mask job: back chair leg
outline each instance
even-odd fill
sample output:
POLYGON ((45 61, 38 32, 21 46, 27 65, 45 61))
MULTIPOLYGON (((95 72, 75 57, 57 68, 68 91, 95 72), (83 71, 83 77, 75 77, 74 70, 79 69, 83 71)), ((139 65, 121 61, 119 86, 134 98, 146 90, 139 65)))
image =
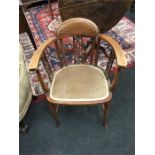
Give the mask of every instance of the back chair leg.
POLYGON ((57 127, 61 126, 60 125, 60 123, 57 115, 57 111, 58 105, 50 103, 48 103, 49 109, 51 113, 51 115, 55 121, 57 127))
POLYGON ((52 19, 54 18, 53 13, 53 12, 51 4, 51 0, 48 0, 48 3, 49 9, 52 19))
POLYGON ((109 114, 110 102, 107 102, 102 105, 103 111, 103 125, 106 129, 108 126, 108 120, 109 114))

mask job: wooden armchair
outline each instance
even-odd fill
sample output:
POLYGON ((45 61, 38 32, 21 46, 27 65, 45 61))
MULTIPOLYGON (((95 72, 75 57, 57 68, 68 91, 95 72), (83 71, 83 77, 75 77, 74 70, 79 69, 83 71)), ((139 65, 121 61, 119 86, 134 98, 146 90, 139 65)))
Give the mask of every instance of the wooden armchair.
MULTIPOLYGON (((121 48, 114 40, 107 36, 103 34, 99 34, 99 30, 96 24, 89 20, 84 18, 72 18, 63 22, 60 26, 57 32, 57 36, 52 38, 47 39, 44 43, 41 44, 32 57, 29 66, 29 70, 36 70, 38 76, 41 81, 43 89, 46 93, 47 99, 49 103, 49 108, 51 112, 52 116, 55 120, 57 126, 59 126, 59 122, 57 114, 59 106, 64 105, 76 105, 74 106, 83 105, 96 105, 100 104, 103 108, 103 125, 107 128, 108 113, 112 96, 112 92, 116 85, 118 79, 118 75, 121 68, 127 67, 127 61, 125 57, 124 53, 121 48), (38 68, 39 61, 44 54, 45 48, 52 47, 56 49, 58 59, 60 63, 61 69, 54 73, 51 72, 52 76, 51 80, 52 80, 50 90, 44 83, 41 79, 38 68), (107 68, 104 70, 97 66, 98 58, 98 53, 101 49, 108 58, 107 68), (109 82, 109 76, 113 63, 116 58, 117 63, 113 77, 114 78, 109 82), (112 46, 111 51, 107 53, 106 49, 100 46, 100 41, 104 41, 112 46), (69 48, 65 46, 66 44, 65 37, 70 37, 69 48), (69 50, 71 57, 69 61, 66 55, 69 50)), ((49 67, 48 70, 49 73, 49 67)))

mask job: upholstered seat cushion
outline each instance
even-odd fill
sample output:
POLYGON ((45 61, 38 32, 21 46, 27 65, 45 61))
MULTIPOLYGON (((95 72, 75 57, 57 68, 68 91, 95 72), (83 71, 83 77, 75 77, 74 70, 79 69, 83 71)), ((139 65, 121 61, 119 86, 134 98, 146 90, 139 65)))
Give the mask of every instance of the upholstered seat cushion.
POLYGON ((100 69, 91 65, 78 64, 76 65, 71 65, 63 68, 55 73, 52 84, 50 93, 50 97, 53 101, 55 103, 72 103, 76 102, 77 103, 83 101, 101 101, 105 99, 109 96, 108 84, 104 74, 100 69))

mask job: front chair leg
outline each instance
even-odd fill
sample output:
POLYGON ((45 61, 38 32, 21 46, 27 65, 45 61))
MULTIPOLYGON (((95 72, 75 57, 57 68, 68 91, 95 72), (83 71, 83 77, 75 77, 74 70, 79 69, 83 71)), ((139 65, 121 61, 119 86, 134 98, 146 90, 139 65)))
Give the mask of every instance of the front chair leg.
POLYGON ((60 125, 59 120, 57 115, 57 111, 58 105, 50 103, 48 103, 49 109, 51 113, 51 115, 55 121, 57 127, 61 126, 60 125))
POLYGON ((110 102, 107 102, 102 105, 103 111, 103 125, 106 129, 108 126, 108 120, 109 112, 110 102))

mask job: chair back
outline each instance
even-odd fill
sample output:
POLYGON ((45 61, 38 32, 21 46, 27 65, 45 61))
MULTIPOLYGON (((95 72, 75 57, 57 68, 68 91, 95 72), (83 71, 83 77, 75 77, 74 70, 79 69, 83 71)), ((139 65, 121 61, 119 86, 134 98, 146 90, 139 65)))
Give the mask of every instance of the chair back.
POLYGON ((72 64, 76 64, 85 63, 95 65, 97 65, 97 56, 98 48, 99 44, 98 39, 99 30, 96 24, 93 22, 87 19, 83 18, 73 18, 65 21, 60 25, 57 32, 57 36, 56 47, 59 60, 60 60, 61 66, 72 64))
MULTIPOLYGON (((59 27, 56 36, 45 41, 45 43, 41 45, 36 53, 33 57, 34 60, 33 60, 30 68, 32 69, 37 68, 39 60, 41 57, 48 75, 51 82, 52 82, 55 71, 56 71, 65 66, 67 66, 71 64, 88 64, 96 66, 100 68, 98 64, 98 57, 100 53, 100 55, 99 59, 101 60, 105 59, 104 63, 105 67, 100 69, 105 73, 107 79, 111 71, 111 69, 114 63, 115 60, 116 64, 116 69, 118 70, 116 73, 120 70, 117 63, 116 59, 116 55, 117 53, 117 58, 119 58, 119 65, 121 66, 125 66, 124 64, 125 60, 125 56, 122 54, 122 50, 120 46, 113 40, 105 35, 101 34, 99 34, 99 30, 96 24, 88 19, 82 18, 72 18, 63 22, 59 27), (42 51, 46 49, 45 53, 42 51)), ((50 85, 45 85, 43 81, 41 76, 40 71, 37 70, 39 81, 42 81, 42 86, 45 92, 49 92, 50 85)), ((115 80, 116 79, 118 78, 117 74, 115 74, 116 76, 115 80)), ((114 84, 116 83, 115 81, 114 84)))

